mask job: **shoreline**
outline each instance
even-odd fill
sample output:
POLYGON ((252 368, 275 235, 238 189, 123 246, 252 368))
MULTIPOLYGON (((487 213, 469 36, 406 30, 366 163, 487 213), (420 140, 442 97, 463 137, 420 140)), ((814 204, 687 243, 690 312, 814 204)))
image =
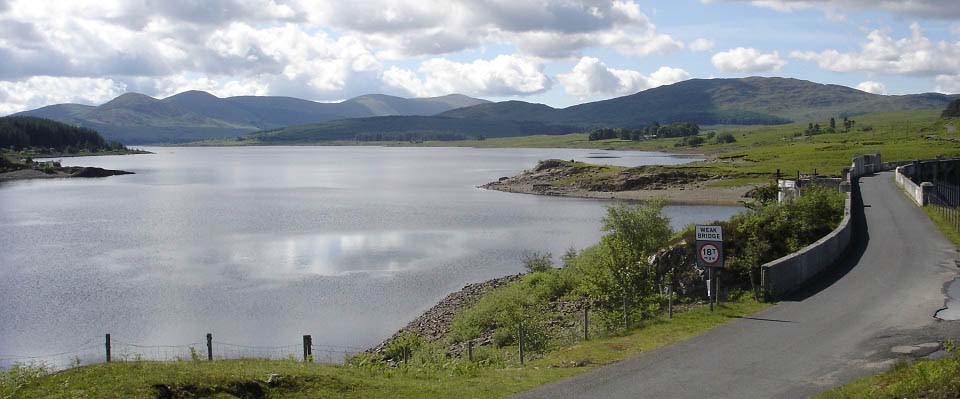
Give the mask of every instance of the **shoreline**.
POLYGON ((496 181, 479 186, 484 189, 513 193, 566 197, 633 201, 661 199, 672 205, 708 205, 735 206, 742 205, 756 185, 746 184, 728 186, 731 176, 659 166, 643 166, 634 168, 602 166, 582 162, 552 159, 540 161, 537 166, 510 177, 502 177, 496 181))
POLYGON ((721 206, 741 206, 743 201, 747 199, 745 196, 754 186, 716 187, 700 184, 683 186, 652 190, 598 191, 561 187, 542 188, 538 185, 532 184, 492 182, 477 187, 489 190, 520 194, 606 200, 617 200, 636 201, 662 199, 669 205, 687 205, 702 206, 706 205, 721 206))
POLYGON ((49 173, 36 169, 22 169, 14 171, 0 173, 0 184, 17 181, 32 180, 59 179, 76 178, 97 178, 121 175, 135 174, 134 172, 106 169, 94 167, 64 167, 49 173))

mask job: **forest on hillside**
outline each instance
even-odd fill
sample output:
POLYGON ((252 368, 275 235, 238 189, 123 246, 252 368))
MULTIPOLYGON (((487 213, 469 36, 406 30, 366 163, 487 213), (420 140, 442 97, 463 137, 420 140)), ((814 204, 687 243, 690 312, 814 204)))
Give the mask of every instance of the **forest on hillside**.
POLYGON ((75 153, 85 150, 91 152, 110 150, 121 150, 126 149, 120 142, 108 142, 96 131, 88 128, 69 125, 51 120, 40 118, 19 116, 0 117, 0 149, 22 150, 32 148, 38 149, 42 153, 48 152, 75 153))

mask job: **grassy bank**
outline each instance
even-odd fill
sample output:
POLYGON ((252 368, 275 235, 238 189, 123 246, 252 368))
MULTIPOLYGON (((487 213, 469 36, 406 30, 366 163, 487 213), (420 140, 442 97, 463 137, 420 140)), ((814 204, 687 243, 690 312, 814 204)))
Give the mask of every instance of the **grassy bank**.
POLYGON ((156 384, 162 384, 184 392, 192 389, 197 397, 236 397, 239 390, 254 389, 249 384, 257 385, 271 398, 309 398, 326 397, 349 398, 481 398, 502 397, 620 360, 692 337, 712 328, 762 309, 767 305, 746 299, 736 302, 722 303, 716 312, 711 312, 701 305, 670 319, 663 317, 649 320, 626 335, 586 341, 549 353, 520 367, 515 361, 516 346, 501 348, 500 364, 481 362, 471 363, 457 359, 450 359, 442 363, 414 364, 394 368, 379 364, 357 364, 338 366, 305 364, 300 362, 256 360, 157 362, 125 362, 87 366, 49 375, 24 376, 16 380, 11 372, 0 376, 0 398, 157 398, 156 384), (275 387, 267 386, 266 381, 271 374, 279 374, 281 383, 275 387))
POLYGON ((925 206, 924 211, 940 232, 952 243, 957 247, 960 248, 960 233, 954 228, 952 223, 948 222, 937 210, 934 206, 925 206))
POLYGON ((910 398, 943 399, 954 399, 960 397, 960 352, 955 348, 951 348, 948 356, 934 360, 923 360, 911 363, 904 362, 898 363, 889 371, 876 375, 864 378, 843 386, 823 392, 815 398, 820 399, 874 399, 887 398, 891 399, 910 398))

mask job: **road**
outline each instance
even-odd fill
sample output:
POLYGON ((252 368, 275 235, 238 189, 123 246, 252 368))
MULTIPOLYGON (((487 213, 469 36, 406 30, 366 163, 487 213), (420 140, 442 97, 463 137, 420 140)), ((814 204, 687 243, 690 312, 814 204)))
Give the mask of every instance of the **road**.
POLYGON ((931 317, 945 302, 944 285, 957 276, 957 251, 935 228, 920 208, 911 203, 894 184, 891 172, 861 178, 859 191, 863 206, 853 208, 854 242, 845 260, 802 292, 750 317, 736 320, 694 338, 523 393, 521 398, 804 398, 823 390, 886 369, 898 356, 889 350, 896 345, 927 343, 960 336, 959 322, 942 322, 931 317))

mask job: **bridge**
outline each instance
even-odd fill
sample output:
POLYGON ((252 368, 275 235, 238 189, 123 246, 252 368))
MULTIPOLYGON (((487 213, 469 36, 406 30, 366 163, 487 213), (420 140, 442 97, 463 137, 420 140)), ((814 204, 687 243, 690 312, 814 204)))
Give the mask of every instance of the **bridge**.
POLYGON ((520 398, 804 398, 829 388, 884 370, 899 358, 924 356, 939 350, 937 343, 947 339, 960 337, 960 323, 939 321, 932 316, 945 304, 944 286, 957 276, 958 255, 954 246, 942 236, 921 209, 895 185, 892 171, 863 175, 852 188, 851 222, 853 226, 850 246, 840 261, 801 289, 790 293, 774 306, 751 316, 733 321, 694 338, 523 393, 520 398))

